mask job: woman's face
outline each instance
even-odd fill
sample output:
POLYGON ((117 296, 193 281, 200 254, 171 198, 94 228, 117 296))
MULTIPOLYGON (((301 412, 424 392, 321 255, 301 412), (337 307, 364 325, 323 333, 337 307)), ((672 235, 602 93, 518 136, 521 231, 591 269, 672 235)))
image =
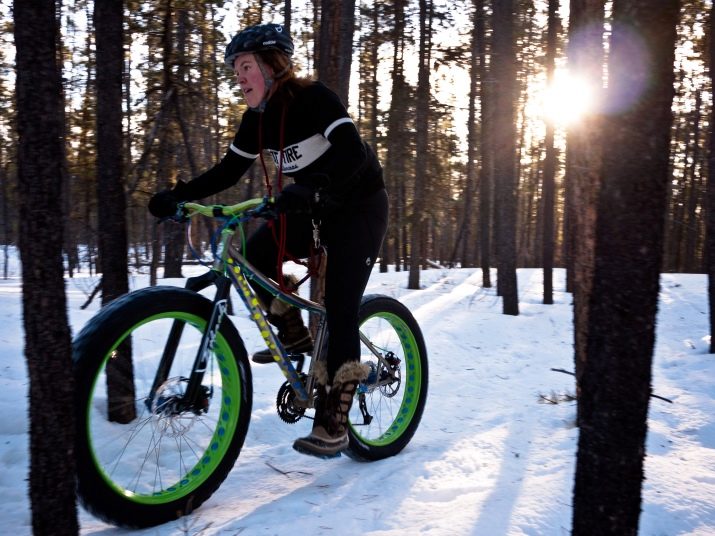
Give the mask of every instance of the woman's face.
MULTIPOLYGON (((266 91, 266 83, 256 57, 253 53, 245 53, 237 57, 234 62, 234 72, 238 83, 243 93, 245 99, 249 107, 254 108, 258 107, 264 98, 266 91)), ((272 76, 272 72, 269 66, 265 65, 263 67, 268 76, 272 76)))

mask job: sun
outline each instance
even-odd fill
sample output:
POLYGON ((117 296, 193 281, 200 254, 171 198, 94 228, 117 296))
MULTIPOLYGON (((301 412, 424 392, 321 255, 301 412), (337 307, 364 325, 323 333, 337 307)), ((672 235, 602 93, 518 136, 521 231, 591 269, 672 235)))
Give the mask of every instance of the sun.
POLYGON ((589 111, 593 110, 595 94, 592 87, 583 80, 562 70, 557 70, 551 85, 545 88, 543 96, 542 112, 544 119, 552 122, 557 125, 566 126, 578 123, 589 111))

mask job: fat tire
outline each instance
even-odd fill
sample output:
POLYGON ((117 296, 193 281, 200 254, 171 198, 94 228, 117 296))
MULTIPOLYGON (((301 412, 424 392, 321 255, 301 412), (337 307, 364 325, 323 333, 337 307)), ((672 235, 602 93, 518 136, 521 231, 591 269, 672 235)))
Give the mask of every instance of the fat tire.
MULTIPOLYGON (((405 393, 402 402, 394 420, 384 434, 376 438, 365 438, 360 434, 361 427, 350 423, 349 430, 349 445, 344 454, 358 461, 374 461, 393 456, 402 451, 412 438, 418 427, 426 404, 428 388, 428 363, 426 347, 419 325, 407 307, 395 299, 384 295, 365 295, 362 300, 359 312, 360 325, 375 317, 386 319, 395 331, 400 333, 403 379, 402 389, 408 389, 410 393, 405 393)), ((356 397, 351 415, 355 415, 356 397)))
MULTIPOLYGON (((226 361, 233 361, 226 369, 231 376, 230 383, 240 389, 238 417, 232 428, 233 437, 227 438, 221 459, 212 464, 197 486, 183 494, 178 483, 165 503, 160 496, 157 500, 141 501, 113 482, 111 477, 104 474, 95 457, 90 434, 90 406, 95 388, 111 351, 128 332, 140 327, 147 319, 163 315, 169 318, 175 313, 189 315, 197 321, 207 322, 212 312, 212 302, 196 293, 176 287, 152 287, 130 293, 110 303, 88 322, 73 341, 73 359, 75 384, 76 440, 75 454, 77 462, 78 479, 77 490, 81 504, 91 513, 101 519, 115 525, 132 528, 155 526, 175 519, 196 509, 216 491, 231 470, 241 450, 249 425, 252 401, 252 377, 244 344, 232 323, 225 317, 216 337, 222 339, 223 351, 220 357, 226 361)), ((222 424, 217 421, 216 434, 222 424)), ((203 454, 210 454, 208 446, 203 454)))

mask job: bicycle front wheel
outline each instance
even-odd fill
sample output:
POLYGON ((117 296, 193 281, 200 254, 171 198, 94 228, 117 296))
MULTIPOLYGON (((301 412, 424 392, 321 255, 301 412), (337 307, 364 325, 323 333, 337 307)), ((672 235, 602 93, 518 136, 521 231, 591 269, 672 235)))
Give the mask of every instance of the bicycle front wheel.
POLYGON ((346 454, 356 459, 368 461, 382 459, 397 454, 407 445, 417 429, 426 403, 428 383, 428 365, 426 348, 420 328, 410 311, 396 299, 380 295, 368 295, 363 298, 359 314, 361 338, 361 362, 369 365, 371 372, 367 380, 359 385, 350 413, 349 445, 346 454))
POLYGON ((252 400, 251 374, 244 345, 232 323, 226 317, 215 335, 213 346, 207 354, 203 379, 190 408, 184 396, 202 336, 212 312, 212 302, 193 292, 175 287, 153 287, 130 293, 105 306, 80 332, 73 343, 76 400, 78 495, 84 507, 99 518, 119 526, 144 527, 160 524, 190 512, 211 496, 228 474, 238 456, 248 429, 252 400))

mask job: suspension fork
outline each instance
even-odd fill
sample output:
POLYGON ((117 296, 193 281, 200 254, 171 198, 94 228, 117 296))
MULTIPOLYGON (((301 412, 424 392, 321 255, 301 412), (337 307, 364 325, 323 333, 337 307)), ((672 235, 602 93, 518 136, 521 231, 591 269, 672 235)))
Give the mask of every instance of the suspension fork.
MULTIPOLYGON (((212 313, 204 331, 192 369, 186 391, 183 398, 183 404, 185 408, 193 408, 201 389, 201 385, 206 368, 208 354, 213 346, 214 341, 227 310, 230 291, 230 281, 224 276, 212 270, 202 275, 187 279, 185 288, 194 292, 198 292, 213 284, 218 288, 213 301, 212 313)), ((156 396, 158 389, 167 381, 185 325, 184 321, 174 319, 146 404, 150 407, 156 396)))

